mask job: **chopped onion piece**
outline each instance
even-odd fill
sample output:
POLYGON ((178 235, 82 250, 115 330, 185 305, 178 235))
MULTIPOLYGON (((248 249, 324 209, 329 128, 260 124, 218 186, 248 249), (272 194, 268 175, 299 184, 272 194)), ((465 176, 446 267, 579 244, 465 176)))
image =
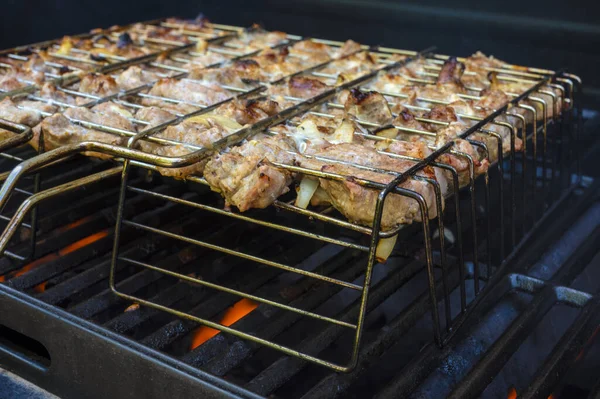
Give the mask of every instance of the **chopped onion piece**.
POLYGON ((305 152, 308 146, 305 139, 304 138, 297 135, 290 136, 294 142, 299 153, 302 154, 305 152))
POLYGON ((335 144, 342 143, 352 143, 354 136, 354 124, 350 121, 345 118, 335 131, 332 138, 331 142, 335 144))
POLYGON ((376 135, 380 137, 386 137, 384 138, 394 139, 396 138, 398 133, 397 129, 393 128, 386 128, 388 129, 383 129, 377 132, 376 135))
POLYGON ((203 53, 207 51, 208 45, 207 41, 203 39, 197 39, 195 49, 198 52, 203 53))
POLYGON ((376 249, 376 257, 377 261, 381 263, 386 263, 387 259, 391 254, 395 246, 397 239, 397 235, 387 238, 380 238, 379 242, 376 249))
POLYGON ((59 54, 64 55, 68 55, 70 52, 73 46, 72 42, 70 37, 66 36, 68 37, 64 37, 59 48, 56 53, 59 54))
POLYGON ((134 116, 127 110, 123 108, 113 104, 110 105, 110 110, 115 113, 119 114, 127 118, 133 118, 134 116))
POLYGON ((196 116, 186 119, 192 122, 201 123, 208 127, 215 123, 232 132, 236 131, 242 128, 242 126, 234 120, 221 115, 213 114, 209 113, 196 116))
POLYGON ((304 176, 299 186, 298 193, 295 204, 298 207, 305 209, 307 208, 310 202, 313 195, 317 189, 319 185, 319 180, 306 176, 304 176))
POLYGON ((297 128, 297 132, 302 136, 308 138, 322 138, 322 135, 314 121, 307 119, 300 124, 297 128))

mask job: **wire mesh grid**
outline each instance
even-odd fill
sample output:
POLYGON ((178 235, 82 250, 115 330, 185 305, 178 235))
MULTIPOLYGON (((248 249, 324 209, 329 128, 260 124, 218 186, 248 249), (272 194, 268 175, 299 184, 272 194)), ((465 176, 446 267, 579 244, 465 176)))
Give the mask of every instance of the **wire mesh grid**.
MULTIPOLYGON (((165 127, 208 112, 233 99, 266 92, 270 96, 268 85, 261 84, 250 90, 231 90, 238 93, 219 103, 208 105, 146 130, 123 133, 109 127, 74 121, 90 128, 130 137, 126 147, 94 142, 85 142, 57 149, 32 160, 10 176, 0 192, 0 201, 6 201, 20 175, 74 153, 95 151, 123 158, 122 182, 112 264, 113 271, 119 261, 171 276, 195 284, 266 304, 354 331, 352 353, 347 364, 336 364, 312 354, 299 352, 289 347, 204 319, 119 291, 111 273, 111 289, 123 298, 168 312, 339 371, 349 371, 356 363, 364 319, 368 308, 368 293, 373 268, 383 248, 395 243, 398 234, 411 229, 401 223, 390 229, 382 229, 385 200, 391 196, 406 197, 417 204, 418 220, 422 230, 432 307, 435 341, 441 346, 463 321, 477 301, 467 304, 464 244, 470 240, 472 249, 471 259, 475 292, 480 292, 480 282, 485 282, 518 245, 519 239, 529 232, 544 211, 554 204, 568 187, 573 187, 571 177, 579 175, 577 161, 573 172, 569 167, 578 155, 571 152, 581 125, 581 106, 575 107, 574 96, 580 93, 581 84, 577 77, 566 73, 504 65, 500 68, 488 68, 498 79, 529 84, 529 88, 522 93, 512 93, 509 101, 484 116, 458 114, 471 124, 457 137, 440 146, 429 143, 431 154, 422 158, 379 150, 380 154, 410 162, 406 170, 387 170, 334 159, 313 157, 322 161, 391 176, 386 183, 289 164, 270 162, 273 167, 318 179, 341 182, 348 180, 376 193, 372 226, 366 226, 351 222, 335 213, 331 206, 322 211, 305 209, 291 201, 275 200, 274 207, 367 236, 368 244, 310 232, 210 205, 196 203, 128 185, 131 166, 156 170, 186 166, 199 161, 218 150, 230 147, 261 132, 280 135, 277 124, 299 125, 293 118, 308 113, 321 118, 339 119, 334 110, 344 106, 335 100, 342 91, 353 88, 365 93, 384 73, 416 64, 425 64, 423 76, 409 78, 410 83, 432 84, 431 76, 437 78, 446 56, 378 48, 378 52, 389 55, 397 52, 418 57, 387 60, 372 70, 346 82, 339 82, 338 75, 320 72, 340 59, 332 59, 294 72, 292 76, 306 75, 337 81, 323 92, 307 99, 284 96, 292 105, 278 113, 237 131, 213 144, 210 149, 191 146, 189 154, 175 158, 158 156, 133 149, 138 140, 148 139, 165 127), (362 298, 355 320, 341 320, 244 292, 119 255, 119 236, 123 224, 295 274, 310 277, 354 291, 362 298), (364 278, 357 283, 337 279, 181 235, 123 218, 123 209, 128 192, 140 193, 279 231, 369 253, 364 278), (450 212, 454 218, 455 252, 461 278, 461 315, 451 316, 448 289, 443 290, 442 311, 445 317, 445 327, 441 322, 435 285, 436 269, 441 270, 444 287, 449 266, 444 221, 450 212), (476 160, 470 154, 452 149, 458 139, 467 139, 481 157, 491 162, 495 176, 491 179, 488 171, 476 172, 476 160), (448 172, 451 181, 445 193, 437 180, 420 174, 428 166, 448 172), (486 213, 484 225, 486 241, 483 251, 479 242, 477 210, 482 206, 486 213), (420 181, 433 198, 400 186, 408 180, 420 181), (463 230, 460 201, 465 196, 471 225, 463 230), (463 160, 467 166, 460 170, 443 160, 444 155, 463 160), (491 192, 499 198, 496 219, 490 205, 491 192), (434 261, 433 223, 437 228, 438 259, 434 261), (455 205, 453 212, 444 211, 444 198, 453 198, 455 205), (505 211, 510 215, 510 229, 505 229, 505 211), (479 179, 482 193, 480 202, 475 189, 479 179), (518 210, 523 214, 522 226, 517 226, 518 210), (482 265, 478 260, 482 251, 488 257, 482 265), (492 260, 493 249, 498 252, 497 261, 492 260), (504 136, 498 132, 498 127, 508 132, 504 136), (517 149, 517 141, 522 141, 522 149, 517 149), (510 190, 503 189, 506 182, 510 183, 510 190), (472 237, 465 241, 463 233, 472 237), (543 196, 537 196, 538 186, 543 196), (522 190, 522 198, 515 197, 522 190)), ((358 134, 367 140, 390 143, 403 141, 378 135, 386 126, 358 119, 357 123, 364 127, 358 134)), ((448 103, 440 99, 419 97, 419 105, 403 104, 408 108, 430 110, 432 106, 448 103)), ((381 91, 390 106, 408 99, 401 93, 381 91)), ((393 125, 396 130, 427 138, 432 132, 393 125)), ((94 99, 86 107, 125 96, 120 93, 94 99)), ((186 176, 186 180, 192 183, 208 184, 203 177, 186 176)), ((419 122, 447 125, 447 122, 418 117, 419 122)), ((147 84, 125 94, 135 96, 151 85, 147 84)), ((479 96, 462 94, 463 99, 480 100, 479 96)), ((370 50, 364 47, 341 58, 370 50)), ((177 79, 187 76, 187 71, 178 71, 177 79)), ((159 139, 160 144, 183 144, 159 139)), ((289 75, 272 83, 289 80, 289 75)), ((342 43, 321 41, 335 46, 342 43)), ((161 101, 175 100, 162 96, 161 101)), ((309 158, 309 154, 294 154, 309 158)))
MULTIPOLYGON (((197 21, 185 22, 173 19, 161 21, 152 21, 102 30, 96 30, 91 33, 9 49, 1 53, 13 62, 7 68, 38 68, 45 76, 36 82, 26 82, 19 80, 24 86, 0 94, 4 98, 1 115, 9 120, 2 119, 2 125, 17 126, 14 122, 18 121, 33 127, 45 118, 78 106, 89 108, 123 94, 104 92, 100 97, 93 91, 110 84, 111 80, 133 65, 142 65, 157 72, 153 77, 157 79, 176 75, 183 76, 182 69, 174 65, 186 61, 180 56, 185 55, 188 63, 201 59, 215 59, 205 54, 224 54, 214 66, 229 60, 247 55, 240 44, 233 50, 218 44, 230 40, 233 47, 237 41, 256 35, 267 34, 257 27, 246 29, 197 21), (123 48, 134 46, 132 57, 111 56, 101 40, 123 48), (87 78, 101 81, 88 90, 81 88, 87 78), (98 50, 107 60, 96 59, 92 65, 87 58, 95 55, 94 49, 98 50), (44 54, 43 64, 35 66, 40 54, 44 54), (75 62, 82 62, 87 68, 76 68, 75 62), (62 68, 59 76, 48 71, 62 68), (82 57, 77 58, 63 54, 72 52, 82 57), (77 47, 88 47, 94 45, 93 50, 83 50, 77 47), (195 52, 198 47, 202 48, 204 53, 195 52), (165 35, 171 40, 164 40, 165 35)), ((4 181, 15 164, 44 151, 46 146, 43 140, 43 135, 33 134, 32 129, 24 125, 18 125, 25 133, 17 135, 3 135, 0 156, 5 160, 0 181, 4 181), (28 141, 36 151, 24 146, 28 141)), ((39 191, 41 175, 37 174, 33 178, 33 187, 26 181, 22 188, 14 189, 20 197, 17 201, 39 191)), ((27 255, 6 251, 7 256, 18 262, 26 262, 35 255, 35 228, 31 233, 32 248, 27 255)), ((31 222, 21 226, 29 230, 36 225, 37 211, 33 210, 31 222)), ((9 81, 14 78, 10 71, 3 77, 9 81)), ((76 118, 69 118, 74 123, 87 123, 76 118)), ((3 221, 10 221, 10 216, 0 215, 3 221)), ((277 44, 284 44, 289 41, 286 37, 277 44)), ((260 50, 252 49, 248 56, 260 50)))

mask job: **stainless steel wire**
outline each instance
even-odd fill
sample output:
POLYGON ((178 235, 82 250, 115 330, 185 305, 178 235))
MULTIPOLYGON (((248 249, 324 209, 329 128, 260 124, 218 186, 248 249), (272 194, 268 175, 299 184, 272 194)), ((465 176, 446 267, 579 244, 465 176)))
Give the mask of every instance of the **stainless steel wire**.
MULTIPOLYGON (((84 121, 73 121, 85 127, 128 137, 127 145, 118 146, 97 142, 83 142, 61 147, 24 162, 3 178, 7 179, 0 190, 0 209, 3 209, 21 177, 77 153, 94 152, 111 155, 124 165, 110 170, 110 175, 121 173, 121 184, 111 264, 110 285, 112 291, 123 299, 170 313, 338 371, 350 371, 357 363, 373 270, 378 259, 377 251, 382 240, 395 238, 405 226, 382 230, 385 201, 389 194, 408 197, 417 204, 424 247, 435 342, 441 346, 463 321, 471 305, 467 300, 466 280, 468 275, 463 248, 464 243, 461 206, 461 173, 466 174, 470 223, 472 276, 475 294, 481 290, 480 284, 488 280, 493 272, 492 248, 491 183, 496 184, 500 203, 498 223, 500 234, 498 268, 517 245, 517 157, 521 171, 524 197, 519 201, 525 216, 529 189, 534 200, 538 181, 538 164, 541 152, 541 186, 546 187, 547 140, 556 119, 563 121, 566 113, 575 112, 574 119, 581 118, 581 111, 575 105, 574 88, 582 85, 576 77, 560 72, 506 65, 501 68, 487 68, 501 79, 510 82, 530 82, 530 88, 520 93, 514 93, 506 104, 480 118, 460 114, 471 125, 455 139, 431 149, 432 153, 423 159, 383 152, 387 156, 410 161, 413 165, 404 171, 382 170, 357 164, 351 166, 393 175, 389 184, 353 177, 353 183, 378 192, 372 226, 363 226, 323 212, 300 208, 291 203, 275 200, 274 206, 287 212, 298 214, 369 236, 369 246, 322 234, 317 234, 259 218, 251 214, 247 215, 130 186, 129 175, 132 167, 143 167, 154 171, 191 165, 217 151, 233 146, 280 123, 288 122, 307 111, 322 117, 337 116, 323 112, 319 107, 340 108, 333 98, 343 90, 358 87, 377 78, 381 73, 397 70, 416 60, 425 59, 430 71, 439 71, 438 67, 447 57, 424 51, 419 53, 385 48, 371 49, 363 45, 359 51, 373 51, 379 54, 400 54, 413 57, 398 61, 388 61, 383 56, 383 64, 359 77, 334 86, 310 99, 285 98, 297 104, 217 141, 210 149, 189 145, 190 153, 176 158, 146 153, 133 147, 140 139, 162 144, 182 144, 152 136, 166 127, 212 110, 225 102, 265 92, 268 87, 262 86, 239 92, 223 102, 206 106, 200 105, 197 110, 141 132, 126 131, 84 121), (115 270, 119 261, 162 274, 297 313, 328 323, 338 324, 355 330, 350 360, 344 364, 335 363, 215 322, 155 303, 119 289, 115 270), (123 225, 245 259, 245 260, 360 292, 360 308, 356 322, 350 323, 279 303, 271 299, 196 278, 119 255, 120 237, 123 225), (367 254, 364 277, 361 284, 339 280, 229 248, 125 219, 124 206, 130 192, 144 195, 293 235, 361 251, 367 254), (444 198, 438 182, 418 174, 427 167, 444 169, 451 175, 452 189, 448 197, 454 200, 455 229, 459 268, 461 313, 453 318, 447 281, 448 260, 446 255, 444 198), (478 179, 474 166, 477 161, 470 155, 453 148, 457 139, 466 139, 479 149, 484 158, 490 158, 491 145, 497 145, 496 178, 485 173, 478 179), (481 275, 477 188, 480 179, 483 185, 483 207, 486 212, 486 247, 485 274, 481 275), (409 179, 414 179, 430 186, 434 193, 434 204, 429 204, 422 194, 399 186, 409 179), (506 167, 509 172, 510 248, 505 246, 504 183, 506 167), (444 324, 443 329, 435 286, 436 269, 442 272, 444 324), (458 157, 468 164, 466 172, 458 170, 440 159, 443 154, 458 157), (510 151, 505 151, 503 139, 492 127, 501 127, 509 131, 510 151), (433 243, 431 222, 439 229, 439 243, 433 243), (530 149, 533 170, 528 169, 528 139, 532 140, 530 149), (519 134, 523 144, 521 155, 515 147, 519 134), (434 246, 440 250, 440 261, 434 262, 434 246), (490 142, 472 136, 477 133, 490 138, 490 142), (505 166, 505 156, 511 158, 505 166)), ((319 179, 345 181, 349 176, 272 161, 272 166, 319 179)), ((151 86, 145 85, 126 92, 95 98, 85 106, 90 107, 109 100, 120 100, 133 95, 147 96, 143 91, 151 86)), ((0 238, 0 251, 4 251, 17 223, 22 223, 24 215, 33 205, 28 205, 13 218, 0 238)), ((337 60, 331 60, 293 73, 309 75, 322 79, 333 79, 335 75, 318 71, 337 60)), ((399 131, 431 138, 431 132, 396 126, 399 131)), ((427 72, 423 78, 412 78, 412 84, 430 84, 435 73, 427 72)), ((187 182, 208 184, 202 177, 187 176, 187 182)), ((370 141, 382 139, 368 130, 361 135, 370 141)), ((480 100, 479 95, 461 94, 461 98, 468 101, 480 100)), ((312 38, 316 42, 339 47, 342 43, 312 38)), ((421 103, 447 104, 436 99, 418 98, 421 103)), ((364 121, 357 121, 367 129, 383 127, 364 121)), ((187 71, 175 68, 175 78, 186 77, 187 71)), ((382 92, 387 98, 405 98, 397 93, 382 92)), ((57 195, 70 187, 59 187, 47 195, 57 195)), ((233 58, 251 56, 255 53, 233 55, 233 58)), ((532 226, 521 225, 523 235, 532 226)), ((296 41, 305 39, 288 35, 288 39, 296 41)), ((146 58, 157 68, 161 63, 146 58)), ((421 118, 423 122, 432 123, 437 121, 421 118)), ((77 184, 89 184, 87 179, 77 184)), ((111 72, 119 70, 111 65, 111 72)), ((226 27, 233 31, 240 28, 226 27)))

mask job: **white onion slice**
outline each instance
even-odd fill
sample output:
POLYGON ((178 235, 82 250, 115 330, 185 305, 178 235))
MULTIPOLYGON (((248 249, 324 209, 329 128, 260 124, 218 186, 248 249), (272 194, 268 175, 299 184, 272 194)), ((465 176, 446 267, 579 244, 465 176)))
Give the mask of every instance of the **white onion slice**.
POLYGON ((236 131, 242 128, 242 126, 234 120, 217 114, 209 113, 191 117, 186 120, 189 122, 201 123, 209 128, 215 123, 226 129, 230 132, 236 131))
POLYGON ((389 128, 378 131, 376 134, 377 136, 386 138, 390 139, 394 139, 396 138, 398 134, 398 130, 394 128, 389 128))
POLYGON ((307 208, 313 195, 317 189, 319 185, 319 180, 304 176, 301 181, 299 187, 295 204, 298 207, 305 209, 307 208))
POLYGON ((350 121, 345 118, 335 131, 332 138, 331 142, 335 144, 340 143, 352 143, 354 136, 354 124, 350 121))
POLYGON ((322 135, 317 126, 315 122, 309 119, 307 119, 297 126, 297 133, 306 138, 322 138, 322 135))
POLYGON ((397 239, 397 234, 393 236, 388 238, 380 238, 379 242, 376 249, 376 260, 380 263, 385 263, 392 252, 395 246, 397 239))
POLYGON ((59 48, 56 52, 58 54, 62 55, 66 55, 70 54, 73 44, 70 38, 69 37, 65 37, 62 41, 59 48))
POLYGON ((202 39, 197 39, 196 45, 195 48, 196 52, 205 53, 208 47, 208 43, 206 40, 202 39))

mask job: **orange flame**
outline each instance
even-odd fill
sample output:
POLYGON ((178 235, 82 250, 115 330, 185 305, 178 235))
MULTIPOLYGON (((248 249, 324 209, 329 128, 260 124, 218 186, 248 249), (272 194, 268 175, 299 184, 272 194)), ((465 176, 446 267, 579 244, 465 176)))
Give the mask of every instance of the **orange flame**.
MULTIPOLYGON (((510 399, 517 399, 517 392, 515 388, 513 387, 511 387, 508 392, 507 398, 510 399)), ((554 397, 552 393, 548 398, 549 399, 554 399, 554 397)))
MULTIPOLYGON (((93 243, 107 236, 108 234, 108 230, 104 230, 99 232, 98 232, 73 243, 61 249, 55 253, 51 253, 25 265, 21 268, 9 274, 10 278, 18 277, 40 265, 50 261, 55 260, 61 257, 93 243)), ((34 287, 35 292, 44 292, 47 283, 42 283, 34 287)), ((4 282, 7 276, 0 276, 0 282, 4 282)))
POLYGON ((63 226, 59 228, 59 231, 62 232, 66 231, 71 230, 79 226, 92 219, 92 216, 87 216, 82 218, 63 226))
POLYGON ((58 251, 59 256, 63 256, 73 252, 81 248, 91 244, 107 236, 108 234, 108 230, 105 230, 98 232, 73 243, 62 249, 58 251))
MULTIPOLYGON (((227 310, 220 323, 225 326, 230 326, 254 310, 259 304, 249 299, 244 298, 236 303, 227 310)), ((201 345, 205 342, 219 333, 219 330, 204 326, 200 326, 195 332, 189 349, 192 350, 201 345)))
POLYGON ((35 292, 40 293, 44 292, 46 288, 46 286, 48 282, 46 281, 38 285, 33 288, 35 292))

